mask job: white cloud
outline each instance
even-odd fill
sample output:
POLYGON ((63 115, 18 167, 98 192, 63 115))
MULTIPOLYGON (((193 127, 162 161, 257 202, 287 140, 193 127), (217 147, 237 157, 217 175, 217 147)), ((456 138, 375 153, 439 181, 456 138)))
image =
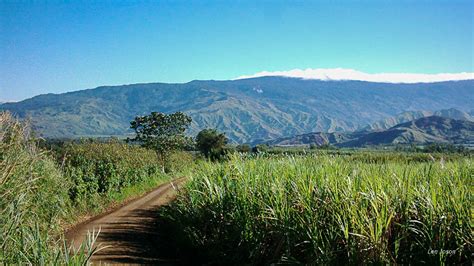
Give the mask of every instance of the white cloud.
POLYGON ((251 75, 247 75, 238 77, 235 79, 241 79, 268 76, 277 76, 292 77, 306 79, 333 80, 356 80, 376 82, 403 83, 434 82, 457 80, 465 80, 474 79, 474 72, 450 73, 428 74, 402 73, 376 73, 372 74, 366 73, 352 69, 337 68, 327 69, 320 68, 316 69, 306 68, 308 69, 295 69, 287 71, 264 71, 251 75))

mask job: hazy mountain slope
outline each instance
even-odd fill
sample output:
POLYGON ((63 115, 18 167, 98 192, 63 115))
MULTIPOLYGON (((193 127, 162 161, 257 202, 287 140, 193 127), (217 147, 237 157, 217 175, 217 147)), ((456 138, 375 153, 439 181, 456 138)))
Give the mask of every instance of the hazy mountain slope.
POLYGON ((440 143, 469 144, 474 143, 474 122, 462 120, 458 120, 436 116, 432 116, 428 117, 425 117, 412 121, 400 124, 386 130, 378 132, 370 132, 356 139, 344 143, 340 146, 357 147, 370 145, 391 144, 404 144, 419 143, 419 144, 436 142, 440 143))
POLYGON ((357 81, 327 81, 274 77, 264 77, 241 80, 223 81, 197 81, 181 84, 171 84, 157 83, 104 87, 61 94, 42 95, 16 103, 7 103, 0 105, 0 109, 12 111, 22 117, 30 117, 35 126, 44 137, 74 137, 88 135, 122 135, 128 132, 129 121, 137 115, 147 114, 152 111, 169 112, 182 111, 192 116, 193 122, 190 133, 195 134, 202 128, 215 127, 226 132, 233 141, 248 142, 312 132, 330 132, 353 131, 371 123, 393 116, 407 110, 438 110, 454 107, 464 110, 474 109, 474 80, 465 81, 411 84, 376 83, 357 81))
POLYGON ((425 133, 434 136, 451 141, 455 143, 459 142, 463 142, 466 140, 474 140, 474 122, 452 119, 436 116, 432 116, 423 118, 422 118, 409 122, 398 125, 390 129, 410 129, 425 133))
POLYGON ((390 128, 398 124, 414 120, 419 118, 431 116, 437 116, 455 119, 460 120, 464 120, 474 122, 474 118, 471 114, 459 110, 454 108, 446 109, 435 111, 410 111, 404 112, 393 117, 390 117, 376 122, 370 125, 363 128, 363 130, 381 130, 390 128))
POLYGON ((449 108, 451 109, 446 109, 437 111, 433 113, 434 116, 438 116, 442 117, 455 119, 458 120, 464 120, 474 122, 474 117, 470 114, 468 112, 464 112, 454 108, 449 108))
POLYGON ((363 128, 363 130, 384 130, 392 127, 398 124, 414 120, 420 118, 429 116, 433 115, 433 112, 429 111, 407 111, 392 117, 386 118, 382 120, 376 122, 363 128))
POLYGON ((437 143, 470 144, 474 143, 474 122, 465 120, 458 120, 436 116, 429 116, 420 118, 412 121, 399 124, 389 129, 369 131, 360 131, 341 133, 337 132, 333 133, 323 133, 319 132, 303 134, 290 137, 280 138, 264 142, 270 145, 276 145, 280 146, 291 145, 305 145, 314 144, 318 145, 329 144, 344 147, 360 147, 374 145, 412 144, 437 143))

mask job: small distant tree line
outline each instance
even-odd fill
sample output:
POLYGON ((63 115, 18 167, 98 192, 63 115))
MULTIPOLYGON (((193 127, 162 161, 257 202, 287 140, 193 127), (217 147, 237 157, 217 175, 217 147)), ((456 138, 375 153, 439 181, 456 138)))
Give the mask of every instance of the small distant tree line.
POLYGON ((186 131, 189 127, 192 121, 191 117, 181 112, 168 114, 157 112, 152 112, 151 114, 142 116, 137 116, 130 124, 135 133, 135 137, 126 139, 130 142, 138 143, 142 146, 156 151, 157 154, 163 163, 171 152, 178 150, 197 148, 204 156, 213 160, 217 160, 221 158, 225 155, 225 150, 228 140, 224 133, 219 132, 215 129, 205 129, 199 132, 194 140, 186 135, 186 131))
POLYGON ((432 143, 422 146, 418 146, 414 144, 408 145, 397 145, 395 148, 396 151, 414 152, 433 153, 459 153, 463 154, 466 153, 470 153, 470 150, 466 147, 462 145, 457 145, 450 143, 432 143))
POLYGON ((243 153, 253 152, 257 153, 266 152, 270 149, 266 144, 259 144, 253 147, 248 144, 243 144, 230 148, 228 145, 229 141, 225 134, 215 129, 204 129, 200 131, 194 139, 186 135, 186 131, 192 123, 192 118, 184 113, 179 112, 168 114, 157 112, 153 112, 148 115, 138 116, 130 122, 130 126, 134 131, 136 135, 132 138, 127 138, 127 142, 132 142, 137 143, 144 147, 154 150, 164 165, 167 158, 171 152, 179 150, 187 150, 196 149, 202 153, 206 158, 213 160, 219 160, 225 158, 226 154, 236 151, 243 153))

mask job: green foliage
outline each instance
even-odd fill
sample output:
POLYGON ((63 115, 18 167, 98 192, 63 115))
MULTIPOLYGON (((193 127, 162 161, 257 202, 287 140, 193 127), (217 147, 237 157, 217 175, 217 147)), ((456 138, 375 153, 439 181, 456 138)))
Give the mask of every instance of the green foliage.
POLYGON ((236 148, 237 151, 243 153, 248 153, 252 151, 252 149, 250 145, 248 144, 240 144, 242 145, 238 145, 236 148))
POLYGON ((255 153, 260 153, 267 152, 269 149, 268 145, 264 144, 258 144, 252 148, 252 151, 255 153))
POLYGON ((421 149, 423 152, 434 153, 468 153, 469 151, 468 149, 461 145, 446 144, 438 143, 433 143, 426 146, 421 149))
POLYGON ((137 116, 134 120, 130 122, 132 128, 137 136, 129 141, 139 142, 144 147, 155 150, 160 156, 165 157, 171 151, 183 149, 191 143, 190 139, 184 133, 191 123, 192 118, 181 112, 177 112, 172 114, 166 114, 157 112, 153 112, 149 115, 145 116, 137 116))
POLYGON ((473 153, 473 151, 466 147, 462 145, 456 145, 448 143, 432 143, 422 146, 416 146, 415 144, 407 145, 402 145, 400 144, 395 146, 394 151, 412 152, 434 153, 455 154, 461 154, 468 155, 473 153))
POLYGON ((165 172, 170 173, 172 173, 174 176, 187 174, 189 171, 193 169, 194 165, 194 160, 195 160, 194 156, 191 152, 183 151, 176 151, 171 153, 170 153, 167 158, 165 164, 165 172))
POLYGON ((324 144, 320 146, 319 145, 319 149, 323 149, 327 150, 336 149, 336 147, 335 147, 330 144, 326 143, 327 144, 324 144))
POLYGON ((228 141, 224 133, 220 133, 215 129, 204 129, 197 134, 196 139, 196 146, 201 153, 206 157, 212 160, 217 160, 221 158, 226 154, 224 148, 228 141))
MULTIPOLYGON (((116 140, 105 142, 98 142, 90 140, 79 142, 41 142, 41 147, 48 147, 49 152, 39 148, 38 141, 31 137, 31 131, 28 126, 17 121, 9 113, 0 113, 0 264, 61 265, 67 264, 84 266, 97 249, 94 245, 98 232, 91 234, 79 250, 72 249, 64 241, 62 234, 63 224, 75 222, 78 216, 85 214, 95 214, 95 211, 107 208, 112 201, 121 201, 155 187, 169 177, 161 173, 161 166, 155 152, 138 146, 127 145, 116 140)), ((177 163, 178 159, 173 157, 175 162, 168 166, 170 170, 186 171, 185 165, 177 163)), ((192 157, 181 153, 182 163, 192 161, 192 157)))
POLYGON ((125 144, 118 141, 102 142, 94 142, 86 141, 82 143, 70 143, 63 148, 63 162, 65 175, 74 183, 69 191, 71 199, 77 204, 81 203, 88 206, 102 203, 98 199, 109 193, 118 192, 123 188, 142 182, 150 177, 162 175, 161 170, 160 163, 154 151, 137 146, 125 144))
POLYGON ((422 149, 418 148, 411 150, 404 151, 379 149, 350 149, 346 148, 314 149, 309 149, 303 146, 291 147, 280 147, 269 147, 265 153, 258 154, 259 157, 274 158, 283 158, 290 155, 293 156, 306 156, 311 155, 320 156, 324 155, 337 156, 344 156, 345 159, 356 162, 378 163, 397 162, 401 163, 418 162, 431 162, 435 160, 455 161, 465 158, 472 158, 473 152, 457 153, 458 152, 448 153, 428 153, 422 152, 422 149))
MULTIPOLYGON (((27 125, 20 123, 8 113, 0 113, 0 260, 0 264, 26 264, 37 265, 75 263, 80 264, 87 262, 87 258, 78 254, 69 256, 57 240, 50 236, 58 234, 60 221, 66 214, 68 206, 68 200, 67 191, 71 184, 63 178, 62 174, 51 157, 37 147, 36 141, 32 138, 30 129, 27 125)), ((91 248, 83 252, 89 252, 91 248)))
POLYGON ((204 162, 198 167, 184 191, 173 205, 164 212, 176 227, 174 238, 188 244, 202 262, 221 264, 269 264, 273 263, 308 264, 408 264, 429 263, 470 264, 473 240, 472 223, 472 184, 474 173, 474 165, 471 157, 448 161, 431 159, 427 161, 415 162, 385 153, 364 159, 368 152, 359 154, 339 155, 329 154, 298 156, 250 156, 232 155, 230 160, 219 164, 204 162), (454 254, 443 254, 440 250, 451 250, 454 254), (433 255, 433 250, 440 251, 433 255))

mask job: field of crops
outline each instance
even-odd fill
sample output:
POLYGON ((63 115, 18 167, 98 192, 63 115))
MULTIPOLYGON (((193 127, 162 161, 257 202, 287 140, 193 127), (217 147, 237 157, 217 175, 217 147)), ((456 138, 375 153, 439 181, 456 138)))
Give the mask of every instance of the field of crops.
POLYGON ((473 252, 472 213, 472 190, 474 178, 474 161, 469 156, 444 159, 442 155, 405 155, 385 153, 378 155, 345 155, 317 154, 297 156, 255 156, 233 155, 228 161, 220 163, 203 162, 195 171, 190 181, 175 203, 163 212, 163 216, 171 221, 177 235, 175 245, 185 246, 196 255, 193 259, 218 264, 249 263, 253 264, 282 263, 354 264, 377 263, 468 263, 473 252))

